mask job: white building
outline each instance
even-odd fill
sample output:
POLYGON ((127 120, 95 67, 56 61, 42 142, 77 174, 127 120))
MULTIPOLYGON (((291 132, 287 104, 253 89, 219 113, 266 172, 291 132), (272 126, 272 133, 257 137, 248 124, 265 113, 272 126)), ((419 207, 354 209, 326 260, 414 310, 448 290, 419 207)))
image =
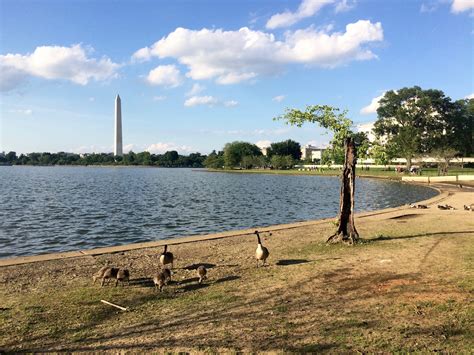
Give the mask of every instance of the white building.
POLYGON ((304 160, 310 159, 311 161, 320 160, 321 160, 322 156, 323 153, 326 148, 321 148, 309 145, 306 145, 301 148, 301 159, 304 160))

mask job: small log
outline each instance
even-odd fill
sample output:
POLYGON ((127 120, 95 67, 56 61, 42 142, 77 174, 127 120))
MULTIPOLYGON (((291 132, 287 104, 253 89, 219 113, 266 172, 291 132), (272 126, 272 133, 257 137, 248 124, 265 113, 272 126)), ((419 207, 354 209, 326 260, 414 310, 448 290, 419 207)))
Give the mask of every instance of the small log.
POLYGON ((101 302, 109 305, 115 307, 124 311, 128 311, 128 308, 123 307, 112 303, 105 300, 101 300, 101 302))

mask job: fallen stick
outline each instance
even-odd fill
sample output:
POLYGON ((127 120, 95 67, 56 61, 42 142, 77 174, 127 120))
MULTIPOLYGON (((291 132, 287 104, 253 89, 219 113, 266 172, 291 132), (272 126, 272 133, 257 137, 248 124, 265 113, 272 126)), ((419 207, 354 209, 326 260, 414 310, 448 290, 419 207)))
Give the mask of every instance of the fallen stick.
POLYGON ((112 306, 122 310, 124 311, 128 311, 128 308, 123 307, 112 303, 105 300, 102 300, 100 301, 104 303, 112 306))

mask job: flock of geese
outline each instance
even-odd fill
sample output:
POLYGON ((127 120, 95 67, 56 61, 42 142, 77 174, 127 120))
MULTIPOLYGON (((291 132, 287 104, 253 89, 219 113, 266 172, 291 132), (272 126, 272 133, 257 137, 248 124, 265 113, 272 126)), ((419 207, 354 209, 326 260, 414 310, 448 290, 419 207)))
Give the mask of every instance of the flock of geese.
MULTIPOLYGON (((162 292, 163 288, 171 279, 171 270, 174 266, 174 254, 168 251, 168 247, 166 244, 163 251, 160 255, 159 260, 161 267, 159 271, 153 276, 153 281, 155 288, 162 292)), ((101 280, 101 286, 108 285, 111 280, 115 280, 115 287, 120 282, 123 286, 125 283, 129 284, 130 277, 130 273, 129 269, 104 266, 93 276, 93 280, 94 284, 97 280, 101 280)), ((269 256, 269 251, 267 247, 263 246, 261 241, 259 232, 255 231, 254 233, 257 237, 257 246, 255 256, 258 269, 260 261, 264 267, 269 256)), ((207 269, 203 264, 196 268, 197 275, 199 278, 198 283, 201 284, 207 277, 207 269)))
MULTIPOLYGON (((153 281, 155 288, 161 292, 171 279, 171 270, 174 266, 174 255, 168 251, 168 247, 166 244, 163 251, 160 255, 159 260, 161 267, 159 271, 153 276, 153 281)), ((101 280, 101 286, 108 284, 110 280, 115 280, 115 286, 117 286, 119 282, 123 285, 125 283, 129 284, 130 272, 128 269, 104 266, 92 277, 94 282, 99 279, 101 280)), ((257 246, 255 254, 257 269, 259 266, 260 261, 264 267, 269 256, 269 249, 262 244, 259 232, 255 231, 254 233, 257 237, 257 246)), ((197 275, 199 278, 198 283, 201 284, 207 277, 207 269, 203 264, 196 268, 197 275)), ((454 210, 455 208, 446 204, 447 205, 437 205, 438 209, 445 210, 454 210)), ((426 209, 429 207, 421 204, 413 204, 409 207, 420 209, 426 209)), ((464 209, 467 210, 474 211, 474 204, 469 205, 464 205, 464 209)))
MULTIPOLYGON (((443 205, 437 205, 437 208, 441 210, 455 210, 457 209, 452 206, 447 204, 443 205)), ((420 204, 412 204, 408 207, 413 208, 422 209, 426 209, 430 208, 426 205, 420 204)), ((474 204, 469 204, 471 205, 465 205, 463 206, 464 210, 473 211, 474 211, 474 204)))

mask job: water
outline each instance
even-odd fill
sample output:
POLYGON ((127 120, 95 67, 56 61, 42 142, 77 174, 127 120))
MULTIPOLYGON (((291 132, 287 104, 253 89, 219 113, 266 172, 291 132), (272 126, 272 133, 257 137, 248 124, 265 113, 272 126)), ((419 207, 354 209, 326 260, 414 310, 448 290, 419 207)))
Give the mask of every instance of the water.
MULTIPOLYGON (((179 236, 202 234, 330 217, 338 214, 340 178, 332 177, 210 173, 188 169, 67 167, 0 167, 0 257, 7 257, 83 249, 156 240, 179 236)), ((356 212, 392 207, 429 198, 437 194, 433 189, 384 180, 368 179, 357 179, 356 184, 356 212)))

